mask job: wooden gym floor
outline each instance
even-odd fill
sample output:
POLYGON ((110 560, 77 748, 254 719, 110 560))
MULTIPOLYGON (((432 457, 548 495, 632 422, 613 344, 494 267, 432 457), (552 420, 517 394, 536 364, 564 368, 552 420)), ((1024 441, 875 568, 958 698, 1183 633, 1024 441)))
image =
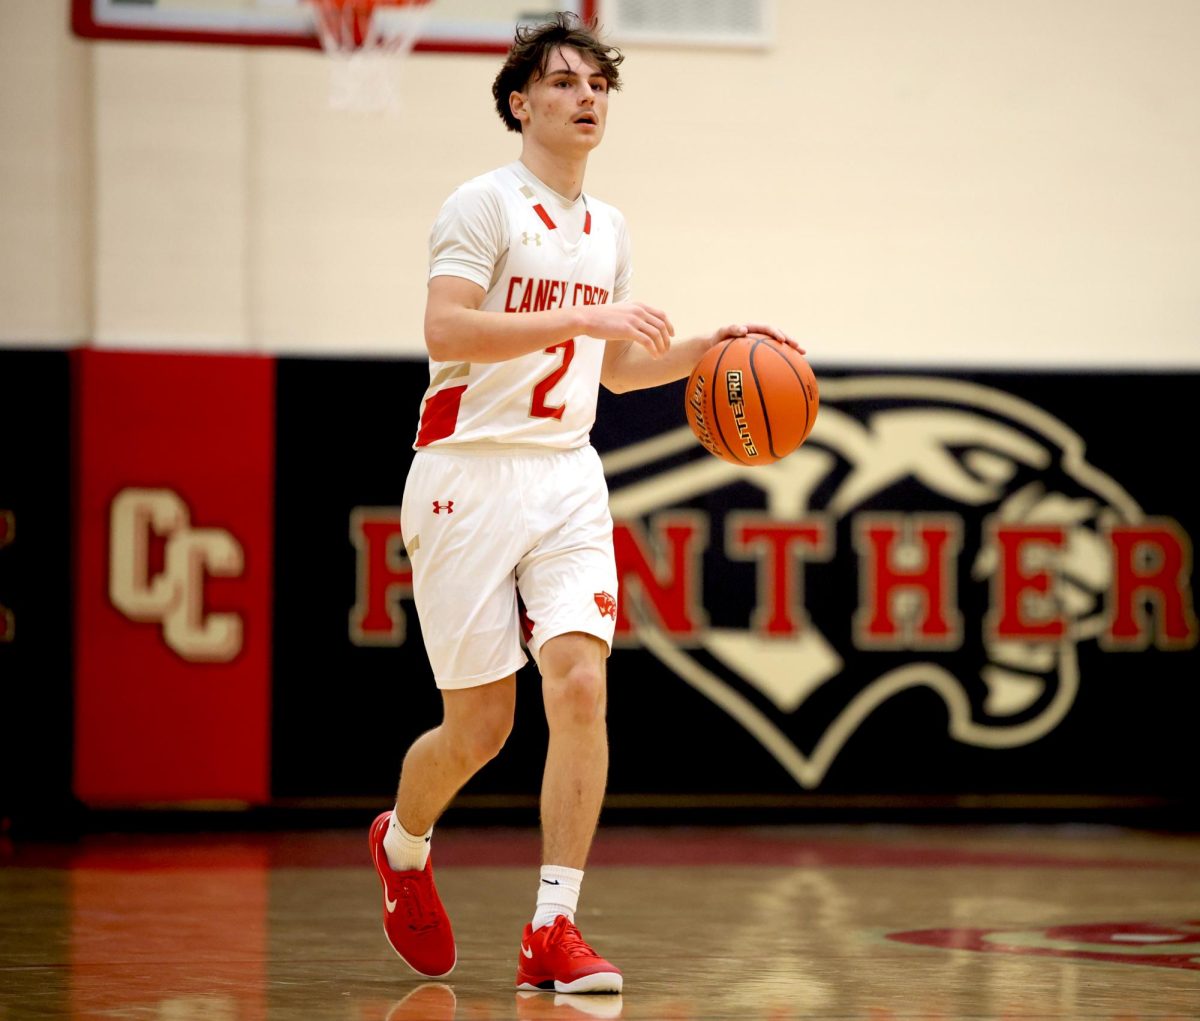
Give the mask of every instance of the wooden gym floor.
POLYGON ((434 842, 439 885, 459 935, 459 964, 447 983, 421 982, 393 955, 380 930, 380 890, 366 853, 366 818, 360 831, 186 836, 96 836, 70 846, 0 844, 0 1021, 30 1018, 158 1019, 162 1021, 251 1021, 292 1018, 349 1021, 476 1021, 612 1018, 699 1021, 738 1019, 837 1021, 920 1019, 1123 1021, 1200 1018, 1200 835, 1164 835, 1102 827, 903 828, 893 826, 602 830, 588 871, 578 920, 586 937, 626 972, 623 997, 516 993, 512 987, 519 936, 536 894, 537 835, 523 830, 441 829, 434 842))

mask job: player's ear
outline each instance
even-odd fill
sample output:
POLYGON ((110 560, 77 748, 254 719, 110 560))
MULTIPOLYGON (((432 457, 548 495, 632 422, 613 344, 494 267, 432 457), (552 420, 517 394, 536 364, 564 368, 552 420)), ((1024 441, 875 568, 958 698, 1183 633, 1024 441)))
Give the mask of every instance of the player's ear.
POLYGON ((527 99, 524 93, 514 90, 509 97, 509 104, 512 115, 523 124, 529 119, 527 99))

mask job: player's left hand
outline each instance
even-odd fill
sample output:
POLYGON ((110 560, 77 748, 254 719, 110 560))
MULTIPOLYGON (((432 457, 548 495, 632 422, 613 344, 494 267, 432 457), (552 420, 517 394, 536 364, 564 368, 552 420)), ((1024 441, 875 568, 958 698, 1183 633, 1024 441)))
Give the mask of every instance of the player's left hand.
POLYGON ((777 328, 767 324, 735 324, 720 328, 713 335, 711 339, 712 346, 725 340, 743 336, 756 335, 793 348, 802 354, 806 353, 805 349, 787 334, 777 328))

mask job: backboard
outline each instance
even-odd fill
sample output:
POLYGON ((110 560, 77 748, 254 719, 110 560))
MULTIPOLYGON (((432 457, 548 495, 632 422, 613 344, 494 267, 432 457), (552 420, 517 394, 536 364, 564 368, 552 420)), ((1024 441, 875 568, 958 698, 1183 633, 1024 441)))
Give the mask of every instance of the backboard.
MULTIPOLYGON (((72 0, 72 30, 86 38, 269 46, 274 45, 320 48, 311 11, 301 0, 72 0)), ((588 19, 596 12, 596 0, 437 0, 414 49, 433 52, 506 53, 517 23, 538 21, 557 10, 571 10, 588 19)))

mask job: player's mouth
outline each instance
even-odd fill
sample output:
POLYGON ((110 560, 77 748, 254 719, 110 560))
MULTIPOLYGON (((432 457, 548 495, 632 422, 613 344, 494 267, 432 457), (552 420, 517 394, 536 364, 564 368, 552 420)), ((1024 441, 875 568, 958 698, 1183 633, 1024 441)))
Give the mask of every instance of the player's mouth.
POLYGON ((593 114, 584 114, 575 119, 574 123, 598 126, 598 118, 593 114))

